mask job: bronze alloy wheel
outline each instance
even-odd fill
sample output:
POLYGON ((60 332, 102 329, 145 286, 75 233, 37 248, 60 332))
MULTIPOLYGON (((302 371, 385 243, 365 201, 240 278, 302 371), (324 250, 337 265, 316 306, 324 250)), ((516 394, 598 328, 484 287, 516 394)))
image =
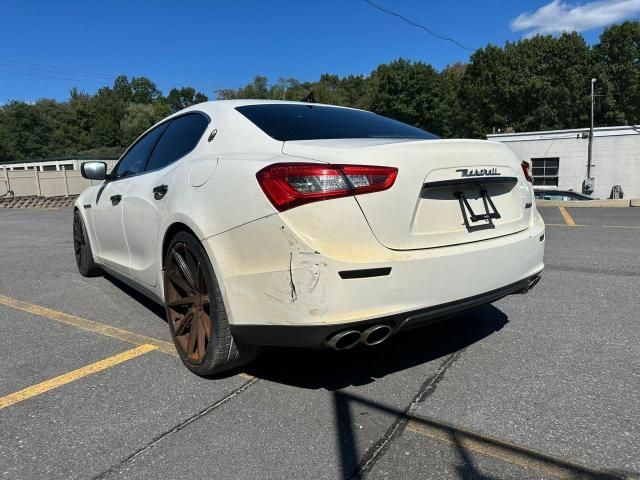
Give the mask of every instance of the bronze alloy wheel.
POLYGON ((210 297, 203 268, 190 246, 182 242, 173 244, 168 254, 165 266, 164 282, 167 313, 176 346, 181 356, 190 364, 199 364, 204 360, 211 338, 211 332, 212 326, 210 297))

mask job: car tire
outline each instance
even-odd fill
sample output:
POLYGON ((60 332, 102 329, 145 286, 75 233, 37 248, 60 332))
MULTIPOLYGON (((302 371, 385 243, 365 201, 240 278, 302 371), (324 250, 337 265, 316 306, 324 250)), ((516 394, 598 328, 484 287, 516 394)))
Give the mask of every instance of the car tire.
POLYGON ((201 376, 210 376, 247 363, 253 359, 257 353, 257 347, 238 344, 232 335, 225 306, 217 279, 205 250, 199 240, 187 232, 180 232, 171 239, 165 255, 163 273, 166 315, 173 340, 179 355, 185 366, 194 373, 201 376))
POLYGON ((80 274, 85 277, 91 277, 101 275, 102 271, 99 266, 95 263, 89 238, 80 211, 76 209, 74 212, 73 231, 74 250, 77 266, 80 274))

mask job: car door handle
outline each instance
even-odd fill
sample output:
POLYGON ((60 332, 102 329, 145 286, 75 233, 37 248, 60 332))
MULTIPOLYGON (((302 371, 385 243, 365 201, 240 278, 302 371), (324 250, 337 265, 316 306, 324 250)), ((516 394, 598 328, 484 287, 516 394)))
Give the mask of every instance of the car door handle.
POLYGON ((112 195, 110 198, 111 201, 113 206, 119 204, 122 198, 122 196, 120 195, 112 195))
POLYGON ((166 194, 168 191, 168 186, 164 184, 160 185, 153 188, 153 192, 155 200, 159 200, 163 198, 166 194))

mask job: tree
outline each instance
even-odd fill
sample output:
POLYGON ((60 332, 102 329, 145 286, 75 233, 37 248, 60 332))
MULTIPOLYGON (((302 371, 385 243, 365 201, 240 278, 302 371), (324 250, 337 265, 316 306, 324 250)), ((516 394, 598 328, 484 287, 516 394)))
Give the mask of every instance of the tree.
POLYGON ((438 77, 438 105, 434 115, 434 119, 433 132, 443 137, 448 138, 459 136, 465 126, 466 116, 461 106, 460 99, 460 90, 465 73, 468 65, 460 63, 455 63, 444 68, 438 77))
POLYGON ((92 98, 91 105, 91 112, 94 120, 91 127, 90 132, 92 147, 98 147, 102 146, 111 147, 123 144, 120 137, 120 121, 124 115, 127 104, 118 96, 116 92, 108 87, 101 87, 92 98))
POLYGON ((38 115, 38 111, 35 105, 31 105, 24 102, 15 101, 11 101, 3 107, 4 113, 4 118, 3 127, 4 133, 2 136, 5 140, 5 150, 11 152, 15 152, 15 159, 43 158, 47 153, 48 127, 42 122, 42 117, 38 115))
POLYGON ((370 108, 375 112, 430 131, 435 129, 438 121, 435 117, 439 101, 437 93, 438 83, 438 74, 432 66, 419 62, 413 63, 407 60, 400 59, 388 64, 379 66, 371 75, 372 88, 370 108))
MULTIPOLYGON (((558 37, 542 36, 507 43, 503 46, 489 45, 474 52, 468 64, 453 64, 438 72, 429 64, 402 59, 380 65, 368 75, 352 75, 344 77, 329 73, 322 74, 316 81, 302 81, 292 78, 280 78, 271 85, 265 76, 257 76, 249 83, 238 88, 218 91, 218 99, 245 98, 299 100, 313 91, 316 101, 371 110, 447 137, 483 137, 495 128, 512 128, 518 131, 586 127, 589 121, 590 103, 589 93, 591 77, 597 79, 596 125, 640 124, 640 22, 634 21, 612 26, 604 30, 597 45, 590 47, 578 33, 567 33, 558 37)), ((40 99, 33 103, 11 101, 0 107, 0 161, 72 155, 116 156, 147 128, 171 113, 207 100, 206 95, 188 86, 172 89, 165 98, 154 82, 147 78, 121 75, 115 78, 113 85, 100 88, 92 96, 73 88, 67 101, 61 102, 49 99, 40 99)))
POLYGON ((120 75, 114 80, 113 89, 116 98, 121 101, 125 103, 130 103, 133 99, 133 91, 130 83, 126 75, 120 75))
POLYGON ((125 114, 120 122, 121 142, 122 146, 128 146, 145 131, 153 125, 160 119, 156 115, 153 105, 147 104, 137 104, 133 103, 128 105, 125 114))
MULTIPOLYGON (((601 65, 607 81, 613 98, 613 108, 619 112, 626 123, 631 124, 640 123, 640 22, 635 21, 611 26, 604 30, 600 37, 600 43, 594 47, 594 54, 596 62, 601 65)), ((599 90, 602 84, 598 84, 599 90)))
POLYGON ((464 75, 459 95, 461 106, 468 116, 467 126, 461 126, 462 133, 469 136, 482 137, 496 128, 511 127, 518 131, 571 128, 588 125, 589 115, 589 88, 590 80, 596 71, 589 47, 581 36, 576 33, 569 33, 556 38, 549 36, 539 36, 515 42, 507 42, 504 48, 489 46, 474 53, 464 75))
POLYGON ((10 131, 10 126, 7 124, 12 121, 12 116, 6 112, 6 106, 0 108, 0 162, 4 162, 16 160, 18 159, 18 154, 12 141, 10 131))
POLYGON ((157 88, 155 83, 145 77, 133 77, 130 84, 132 93, 131 98, 131 102, 138 104, 151 104, 161 96, 161 92, 157 88))
POLYGON ((237 90, 226 89, 222 91, 225 99, 237 98, 240 99, 268 99, 271 97, 268 85, 267 77, 263 76, 256 76, 251 83, 237 90))
POLYGON ((191 87, 183 87, 179 89, 175 88, 171 89, 166 99, 166 103, 167 103, 171 112, 173 113, 195 104, 208 101, 208 97, 191 87))

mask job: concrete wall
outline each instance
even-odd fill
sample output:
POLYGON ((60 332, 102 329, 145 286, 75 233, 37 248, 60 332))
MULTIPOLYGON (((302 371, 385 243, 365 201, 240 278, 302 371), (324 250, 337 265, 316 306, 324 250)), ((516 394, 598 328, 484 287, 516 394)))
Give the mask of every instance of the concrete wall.
MULTIPOLYGON (((608 198, 612 187, 617 184, 621 185, 626 198, 640 198, 640 132, 631 127, 609 127, 594 130, 592 175, 595 179, 595 190, 593 196, 600 198, 608 198)), ((488 135, 488 139, 503 142, 516 152, 521 159, 529 161, 533 158, 559 157, 559 189, 570 189, 581 191, 582 182, 586 176, 587 164, 588 139, 581 137, 585 129, 578 130, 553 132, 538 132, 518 134, 488 135)))
MULTIPOLYGON (((71 170, 79 170, 82 163, 92 160, 80 159, 69 159, 65 160, 51 160, 29 161, 0 164, 0 169, 13 170, 31 170, 36 169, 42 171, 59 171, 64 169, 71 170)), ((118 160, 113 160, 97 159, 96 161, 105 161, 109 167, 113 166, 118 160)))
MULTIPOLYGON (((102 183, 95 181, 90 181, 82 177, 80 170, 40 171, 36 169, 28 170, 8 170, 0 169, 0 196, 6 195, 9 189, 13 191, 14 197, 38 195, 48 197, 74 195, 81 193, 86 187, 102 183)), ((112 168, 115 163, 113 160, 108 163, 108 171, 112 168)))

